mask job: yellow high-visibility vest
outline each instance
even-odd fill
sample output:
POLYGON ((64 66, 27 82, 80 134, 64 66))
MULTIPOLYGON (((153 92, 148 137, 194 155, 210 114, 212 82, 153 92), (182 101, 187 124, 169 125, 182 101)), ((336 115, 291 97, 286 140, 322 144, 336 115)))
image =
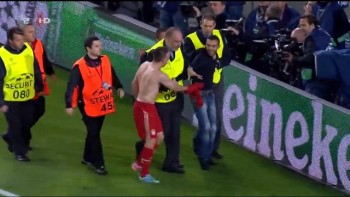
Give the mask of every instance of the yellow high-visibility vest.
MULTIPOLYGON (((161 68, 161 71, 167 75, 170 79, 174 79, 177 77, 183 72, 184 68, 184 57, 180 48, 175 52, 175 57, 173 61, 169 59, 165 66, 161 68)), ((155 103, 167 103, 175 100, 176 98, 176 93, 173 91, 168 89, 167 91, 163 91, 158 93, 155 103)), ((162 39, 152 47, 146 51, 147 53, 156 48, 164 46, 164 39, 162 39)), ((177 81, 179 85, 183 86, 183 80, 177 81)))
MULTIPOLYGON (((197 32, 193 32, 187 36, 192 42, 194 46, 195 50, 202 49, 200 48, 205 48, 205 46, 200 40, 197 34, 197 32)), ((214 29, 213 31, 213 35, 216 35, 219 39, 219 47, 217 51, 218 57, 221 58, 223 53, 224 44, 223 39, 219 30, 214 29)), ((213 76, 213 83, 218 84, 221 78, 222 68, 218 69, 216 67, 213 76)))
POLYGON ((0 49, 0 56, 4 64, 6 71, 6 75, 4 78, 3 93, 4 91, 4 101, 26 101, 34 98, 35 94, 34 83, 35 83, 34 74, 34 55, 33 51, 29 45, 25 43, 26 49, 22 53, 18 54, 13 54, 6 50, 3 45, 0 49))

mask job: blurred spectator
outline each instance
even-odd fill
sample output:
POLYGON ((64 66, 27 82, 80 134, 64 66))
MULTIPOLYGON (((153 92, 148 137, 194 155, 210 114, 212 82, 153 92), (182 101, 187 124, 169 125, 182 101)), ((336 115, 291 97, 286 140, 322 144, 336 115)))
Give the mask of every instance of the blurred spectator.
POLYGON ((141 19, 144 23, 151 24, 154 22, 155 12, 155 7, 153 6, 155 2, 156 1, 143 1, 143 4, 141 10, 141 19))
POLYGON ((303 10, 304 8, 304 15, 315 15, 316 3, 313 1, 307 1, 305 4, 303 10))
POLYGON ((264 16, 267 8, 270 3, 269 1, 259 1, 258 3, 258 7, 251 11, 247 18, 245 26, 245 33, 250 37, 254 37, 254 34, 257 34, 259 31, 264 22, 264 16))
POLYGON ((349 7, 349 1, 338 1, 338 3, 342 8, 346 8, 349 7))
MULTIPOLYGON (((165 38, 165 36, 167 29, 163 28, 158 28, 155 33, 155 43, 157 43, 163 39, 165 38)), ((145 49, 140 49, 138 52, 139 58, 139 62, 141 62, 141 58, 143 57, 145 53, 145 49)))
POLYGON ((348 36, 348 32, 350 31, 350 26, 347 15, 346 14, 343 8, 339 5, 337 1, 317 1, 317 8, 316 15, 321 27, 325 30, 332 36, 334 43, 333 43, 336 47, 338 49, 344 49, 345 47, 345 40, 348 36))
POLYGON ((246 2, 244 1, 227 1, 226 4, 226 13, 228 13, 229 19, 234 20, 239 20, 242 16, 243 18, 243 9, 246 2))
POLYGON ((114 12, 120 7, 120 3, 117 1, 108 1, 107 3, 107 7, 110 11, 114 12))
MULTIPOLYGON (((208 3, 210 10, 215 17, 215 21, 216 25, 215 28, 217 29, 221 29, 226 28, 226 21, 228 18, 229 17, 225 10, 226 10, 226 2, 224 1, 208 1, 208 3)), ((198 7, 194 6, 193 7, 194 11, 195 11, 198 24, 201 24, 202 18, 202 14, 198 7)), ((198 30, 199 29, 202 27, 198 26, 198 30)))
POLYGON ((187 19, 183 16, 180 9, 180 5, 181 1, 157 1, 157 5, 159 9, 160 28, 164 28, 177 27, 181 29, 183 35, 187 35, 189 31, 187 19))
POLYGON ((282 11, 281 18, 281 22, 290 30, 292 30, 298 27, 300 15, 298 11, 295 9, 287 5, 286 1, 275 1, 272 3, 279 7, 282 11))
POLYGON ((158 28, 156 31, 156 43, 163 39, 164 39, 167 29, 165 28, 158 28))

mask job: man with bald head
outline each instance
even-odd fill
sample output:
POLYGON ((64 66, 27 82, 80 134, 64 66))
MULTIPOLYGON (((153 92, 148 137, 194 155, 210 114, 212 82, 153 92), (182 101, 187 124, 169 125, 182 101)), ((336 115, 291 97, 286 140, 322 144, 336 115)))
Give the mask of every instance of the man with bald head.
POLYGON ((307 33, 304 29, 300 28, 297 28, 293 30, 291 34, 291 38, 295 38, 298 43, 304 43, 306 36, 307 38, 307 33))
MULTIPOLYGON (((184 105, 184 98, 183 93, 175 92, 161 85, 156 101, 156 107, 162 122, 164 133, 164 141, 166 149, 166 156, 163 165, 162 170, 167 172, 183 174, 184 170, 179 158, 180 152, 180 133, 181 117, 184 105)), ((183 85, 183 80, 187 80, 187 61, 185 58, 182 47, 183 36, 180 29, 172 27, 165 32, 165 38, 158 42, 148 50, 146 52, 141 59, 141 64, 146 61, 152 61, 152 50, 164 46, 168 48, 170 52, 170 57, 165 66, 161 68, 161 71, 167 75, 171 79, 176 81, 179 85, 183 85)), ((140 141, 136 143, 136 151, 138 156, 143 146, 144 142, 140 141)))

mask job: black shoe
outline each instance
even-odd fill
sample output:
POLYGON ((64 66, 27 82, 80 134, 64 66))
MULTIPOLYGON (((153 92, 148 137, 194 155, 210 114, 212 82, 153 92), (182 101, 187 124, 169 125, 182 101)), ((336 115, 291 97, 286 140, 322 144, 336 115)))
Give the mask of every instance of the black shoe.
POLYGON ((202 170, 207 170, 205 171, 209 170, 209 166, 210 167, 207 161, 200 159, 199 158, 199 162, 202 170))
POLYGON ((193 138, 193 145, 192 143, 194 153, 197 155, 199 154, 199 149, 198 151, 199 144, 197 143, 199 143, 197 139, 195 138, 193 138))
POLYGON ((16 155, 15 158, 16 160, 25 162, 29 162, 30 160, 27 156, 23 155, 16 155))
POLYGON ((87 165, 90 166, 92 165, 92 163, 87 161, 83 159, 82 161, 81 159, 81 164, 87 165))
POLYGON ((183 169, 184 167, 184 165, 183 164, 179 164, 178 167, 179 168, 183 169))
POLYGON ((213 165, 211 166, 216 165, 218 164, 216 163, 211 159, 210 159, 207 161, 208 165, 213 165))
POLYGON ((101 167, 96 167, 96 173, 100 175, 107 175, 107 172, 104 166, 99 166, 101 167))
POLYGON ((223 159, 223 156, 219 153, 216 151, 215 150, 212 154, 212 157, 216 159, 223 159))
POLYGON ((8 151, 12 153, 13 152, 12 145, 12 144, 8 138, 9 137, 5 134, 2 134, 1 136, 2 138, 6 143, 8 147, 8 151))
POLYGON ((183 168, 178 168, 180 167, 174 168, 176 167, 172 168, 164 168, 163 166, 162 171, 164 171, 170 173, 184 174, 185 172, 183 168))

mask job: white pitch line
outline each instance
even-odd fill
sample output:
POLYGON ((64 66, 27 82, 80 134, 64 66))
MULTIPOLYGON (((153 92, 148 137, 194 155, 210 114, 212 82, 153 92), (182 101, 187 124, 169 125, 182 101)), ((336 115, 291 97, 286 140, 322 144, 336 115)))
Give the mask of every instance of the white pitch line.
POLYGON ((19 195, 13 193, 0 189, 0 195, 1 195, 8 197, 19 197, 19 195))

